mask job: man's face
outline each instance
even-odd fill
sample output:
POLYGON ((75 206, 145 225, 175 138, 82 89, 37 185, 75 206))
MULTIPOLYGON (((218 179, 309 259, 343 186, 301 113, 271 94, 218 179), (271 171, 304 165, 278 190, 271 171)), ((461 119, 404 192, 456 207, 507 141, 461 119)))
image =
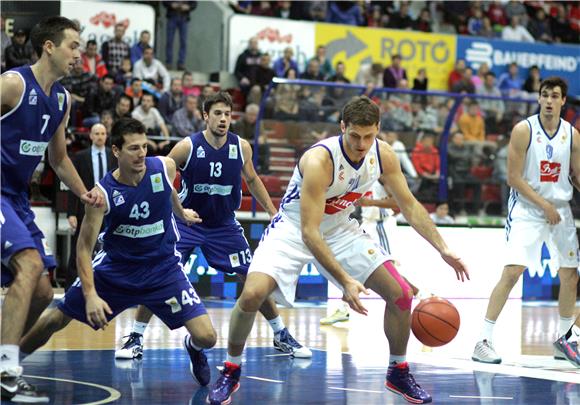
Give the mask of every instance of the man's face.
POLYGON ((447 216, 449 212, 449 208, 448 204, 440 204, 436 209, 436 215, 441 218, 443 218, 447 216))
POLYGON ((227 135, 231 121, 231 108, 225 104, 220 102, 213 105, 210 109, 209 114, 204 112, 204 118, 207 124, 207 128, 214 136, 218 137, 222 137, 227 135))
POLYGON ((129 113, 131 104, 129 100, 128 99, 123 97, 124 98, 120 98, 117 104, 117 111, 118 115, 123 116, 129 113))
POLYGON ((399 68, 401 65, 401 59, 398 57, 394 58, 393 57, 392 64, 393 66, 397 68, 399 68))
POLYGON ((293 49, 290 47, 286 47, 284 51, 284 58, 286 58, 288 60, 292 59, 292 58, 294 54, 293 49))
POLYGON ((106 142, 107 136, 107 134, 105 126, 101 124, 95 124, 92 128, 90 133, 90 137, 92 144, 98 148, 100 148, 104 147, 106 142))
POLYGON ((147 64, 151 64, 154 58, 153 49, 149 48, 150 49, 146 49, 143 54, 143 59, 147 64))
POLYGON ((17 44, 22 45, 24 44, 26 39, 26 35, 24 34, 18 34, 13 36, 14 39, 17 44))
POLYGON ((485 84, 488 88, 492 88, 495 84, 495 77, 491 76, 492 75, 487 75, 485 78, 485 84))
POLYGON ((149 44, 150 40, 150 34, 146 32, 142 32, 140 36, 140 42, 143 44, 149 44))
POLYGON ((92 58, 96 56, 97 52, 97 45, 95 44, 88 44, 86 50, 86 55, 90 58, 92 58))
POLYGON ((147 95, 142 97, 141 105, 144 111, 147 112, 154 106, 153 96, 149 95, 147 95))
POLYGON ((346 127, 343 120, 341 123, 341 129, 344 134, 344 146, 349 156, 353 161, 358 162, 364 158, 374 144, 376 137, 379 132, 379 126, 375 125, 363 126, 350 124, 346 127))
POLYGON ((255 52, 258 51, 258 39, 254 37, 250 39, 249 44, 249 48, 250 50, 255 52))
POLYGON ((192 114, 196 112, 198 100, 197 97, 188 96, 186 102, 185 106, 187 111, 192 114))
POLYGON ((429 148, 433 146, 434 144, 434 140, 433 136, 424 136, 421 141, 424 147, 429 148))
POLYGON ((258 112, 254 110, 251 109, 251 110, 245 112, 245 113, 244 117, 247 122, 252 125, 255 124, 256 120, 257 120, 258 112))
POLYGON ((107 93, 111 92, 114 84, 114 81, 110 78, 105 78, 101 80, 101 87, 104 92, 107 93))
POLYGON ((268 68, 270 65, 270 58, 269 54, 265 54, 261 56, 260 61, 260 65, 265 68, 268 68))
POLYGON ((459 147, 463 146, 464 144, 464 138, 463 134, 459 133, 455 133, 452 139, 453 144, 459 147))
POLYGON ((183 76, 183 87, 188 88, 193 87, 193 76, 188 74, 183 76))
POLYGON ((116 25, 114 29, 114 35, 117 40, 121 40, 125 34, 126 28, 122 25, 116 25))
POLYGON ((76 61, 80 59, 80 40, 79 33, 72 29, 66 29, 62 40, 59 46, 56 46, 52 41, 48 41, 51 45, 46 48, 50 55, 52 64, 60 77, 70 74, 75 65, 76 61))
POLYGON ((344 75, 345 71, 345 65, 342 63, 338 64, 337 63, 336 70, 336 74, 339 75, 344 75))
POLYGON ((141 91, 142 81, 140 80, 135 80, 131 85, 133 92, 134 95, 136 95, 141 91))
POLYGON ((320 69, 320 65, 318 61, 314 59, 310 61, 308 67, 308 71, 313 75, 318 75, 320 69))
POLYGON ((180 94, 183 92, 182 87, 182 83, 181 79, 174 79, 171 85, 171 92, 176 95, 180 94))
POLYGON ((566 101, 566 97, 562 97, 562 91, 559 85, 553 88, 549 88, 543 87, 538 100, 540 107, 541 114, 547 117, 559 117, 562 108, 566 101))
POLYGON ((146 134, 140 134, 137 133, 131 134, 124 135, 124 142, 121 149, 118 149, 114 144, 112 148, 114 154, 117 158, 120 169, 124 172, 128 172, 132 174, 142 173, 146 168, 145 163, 145 159, 147 152, 147 138, 146 134))

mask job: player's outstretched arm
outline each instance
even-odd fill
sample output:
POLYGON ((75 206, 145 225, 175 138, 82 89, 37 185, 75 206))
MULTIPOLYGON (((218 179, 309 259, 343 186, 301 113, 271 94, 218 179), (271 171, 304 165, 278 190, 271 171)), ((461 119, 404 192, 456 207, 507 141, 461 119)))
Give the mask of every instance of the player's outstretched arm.
POLYGON ((580 191, 580 132, 575 128, 573 128, 572 150, 571 157, 571 177, 572 183, 577 190, 580 191))
POLYGON ((244 157, 244 164, 242 169, 242 173, 251 193, 265 210, 267 211, 271 218, 276 215, 277 210, 274 206, 270 197, 264 185, 255 170, 252 159, 252 150, 250 145, 245 139, 240 139, 241 141, 242 150, 244 157))
POLYGON ((1 116, 3 117, 17 106, 24 92, 24 84, 20 76, 15 73, 7 73, 0 76, 0 90, 1 116))
POLYGON ((411 226, 440 253, 442 258, 454 269, 458 280, 464 281, 469 278, 469 273, 467 267, 460 258, 449 249, 424 207, 418 202, 409 189, 395 154, 383 141, 379 142, 382 167, 383 173, 380 179, 386 191, 392 194, 406 219, 411 226))
MULTIPOLYGON (((113 314, 107 303, 98 296, 95 288, 92 264, 92 253, 104 218, 106 207, 96 208, 86 205, 85 216, 82 222, 79 236, 77 244, 77 264, 78 272, 86 305, 85 307, 87 320, 91 326, 103 329, 108 325, 106 314, 113 314)), ((104 199, 103 193, 99 190, 99 191, 104 199)))
POLYGON ((507 170, 508 177, 507 179, 508 185, 544 211, 548 223, 553 224, 559 223, 561 219, 555 207, 536 192, 523 177, 524 166, 528 147, 530 143, 530 127, 526 121, 521 121, 514 127, 512 131, 508 148, 507 170))
POLYGON ((332 252, 320 233, 320 226, 324 215, 326 191, 332 181, 333 164, 326 149, 319 147, 310 150, 304 154, 299 163, 303 179, 300 197, 301 228, 303 241, 318 261, 343 287, 343 300, 347 302, 352 309, 366 316, 367 310, 362 304, 359 297, 360 292, 369 294, 365 287, 359 282, 353 279, 341 266, 335 258, 332 252))
POLYGON ((191 224, 203 222, 195 211, 191 209, 187 209, 183 208, 178 196, 177 191, 173 187, 173 183, 175 179, 176 173, 176 165, 174 160, 170 158, 166 157, 160 157, 165 163, 166 168, 169 181, 172 186, 172 196, 171 196, 173 212, 181 219, 186 222, 188 226, 193 225, 191 224))

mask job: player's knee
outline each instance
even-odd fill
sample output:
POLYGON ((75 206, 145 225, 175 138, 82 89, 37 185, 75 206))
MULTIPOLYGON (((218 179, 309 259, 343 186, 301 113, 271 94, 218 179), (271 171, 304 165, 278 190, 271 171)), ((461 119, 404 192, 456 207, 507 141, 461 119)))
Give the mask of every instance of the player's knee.
POLYGON ((12 259, 11 263, 14 273, 14 282, 32 283, 36 283, 44 270, 44 265, 41 258, 35 250, 28 249, 18 254, 12 259))
POLYGON ((413 290, 405 278, 400 275, 394 266, 390 261, 384 264, 386 268, 398 285, 400 289, 397 295, 391 299, 394 304, 402 311, 410 311, 412 304, 413 290))
POLYGON ((558 272, 559 277, 561 286, 562 285, 566 284, 573 285, 577 285, 579 278, 578 272, 577 269, 573 268, 567 268, 565 269, 560 269, 558 272))
POLYGON ((66 326, 70 322, 70 318, 65 315, 62 311, 56 308, 46 310, 42 317, 46 320, 43 323, 44 327, 52 333, 54 333, 60 330, 66 326))
POLYGON ((257 312, 267 297, 260 289, 249 287, 246 285, 238 301, 238 304, 241 309, 246 312, 257 312))
POLYGON ((205 349, 208 349, 214 347, 217 342, 217 335, 214 329, 212 328, 205 331, 201 332, 196 335, 196 344, 201 347, 205 349))
POLYGON ((502 275, 502 281, 507 284, 513 288, 519 279, 525 269, 520 266, 506 266, 502 275))

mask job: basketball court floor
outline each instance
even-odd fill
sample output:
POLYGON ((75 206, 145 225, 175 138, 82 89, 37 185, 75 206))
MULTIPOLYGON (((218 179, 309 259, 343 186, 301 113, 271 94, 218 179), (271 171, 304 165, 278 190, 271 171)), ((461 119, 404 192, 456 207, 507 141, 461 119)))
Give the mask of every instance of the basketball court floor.
MULTIPOLYGON (((379 300, 370 299, 363 301, 369 310, 367 317, 352 313, 350 321, 332 326, 321 326, 318 320, 334 310, 339 301, 319 303, 299 303, 297 308, 280 310, 292 334, 302 343, 313 349, 313 359, 293 359, 274 350, 271 344, 273 333, 265 320, 259 315, 250 337, 245 355, 241 388, 233 397, 233 404, 370 404, 406 404, 404 400, 383 388, 389 349, 382 329, 384 304, 379 300)), ((407 357, 417 381, 431 393, 435 404, 540 404, 567 405, 580 404, 580 370, 567 362, 553 360, 551 344, 557 332, 557 307, 552 303, 522 304, 522 300, 510 300, 496 326, 495 345, 504 360, 500 366, 471 362, 470 356, 479 334, 481 321, 487 301, 483 300, 452 300, 461 314, 461 326, 457 337, 448 345, 438 348, 427 348, 411 336, 407 357)), ((181 344, 185 329, 170 331, 155 317, 145 333, 145 350, 143 360, 114 360, 114 349, 131 330, 134 308, 122 314, 104 331, 94 332, 90 328, 75 321, 52 338, 45 347, 24 361, 25 374, 29 380, 51 394, 51 404, 205 404, 208 388, 199 386, 190 376, 188 357, 181 344)), ((214 383, 225 356, 230 311, 234 301, 205 301, 218 334, 218 344, 208 354, 214 383)))

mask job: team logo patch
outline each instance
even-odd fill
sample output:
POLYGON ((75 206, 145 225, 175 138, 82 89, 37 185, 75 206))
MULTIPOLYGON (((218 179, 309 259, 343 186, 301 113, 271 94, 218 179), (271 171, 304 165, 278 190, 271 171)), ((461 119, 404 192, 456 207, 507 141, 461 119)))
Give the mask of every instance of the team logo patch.
POLYGON ((205 158, 205 151, 202 146, 199 146, 197 149, 196 154, 197 158, 205 158))
POLYGON ((240 261, 238 253, 234 253, 229 255, 230 263, 232 268, 235 268, 240 266, 240 261))
POLYGON ((150 176, 151 183, 152 185, 152 189, 153 193, 161 192, 165 189, 164 188, 163 182, 161 177, 161 173, 157 173, 150 176))
POLYGON ((229 159, 237 159, 238 157, 238 149, 236 145, 229 145, 229 159))
POLYGON ((63 93, 57 93, 57 96, 59 109, 61 112, 63 109, 65 98, 65 94, 63 93))
POLYGON ((372 255, 376 252, 372 249, 369 249, 368 252, 369 255, 372 255))
POLYGON ((114 189, 112 196, 115 207, 121 205, 125 203, 125 201, 122 195, 119 191, 115 190, 114 189))
POLYGON ((561 138, 561 142, 562 144, 566 142, 567 136, 568 135, 564 134, 563 135, 561 138))
POLYGON ((375 161, 374 158, 371 158, 370 160, 370 164, 373 165, 374 165, 375 161))
POLYGON ((35 89, 34 88, 29 92, 28 103, 30 105, 37 105, 37 93, 35 89))
POLYGON ((13 247, 13 243, 9 241, 5 241, 4 243, 4 247, 2 248, 7 249, 9 249, 12 245, 13 247))
POLYGON ((340 171, 338 177, 340 181, 343 181, 345 177, 344 176, 344 171, 340 171))
POLYGON ((540 182, 551 182, 555 183, 558 182, 559 177, 561 169, 561 164, 556 162, 542 161, 540 163, 540 182))
POLYGON ((572 250, 570 251, 569 252, 569 256, 571 257, 575 257, 576 255, 576 253, 572 250))
POLYGON ((181 311, 183 309, 182 308, 176 297, 171 297, 171 298, 165 301, 165 303, 169 305, 171 308, 172 313, 176 313, 181 311))
POLYGON ((553 155, 553 147, 549 144, 547 145, 546 146, 546 154, 548 159, 551 159, 553 155))

